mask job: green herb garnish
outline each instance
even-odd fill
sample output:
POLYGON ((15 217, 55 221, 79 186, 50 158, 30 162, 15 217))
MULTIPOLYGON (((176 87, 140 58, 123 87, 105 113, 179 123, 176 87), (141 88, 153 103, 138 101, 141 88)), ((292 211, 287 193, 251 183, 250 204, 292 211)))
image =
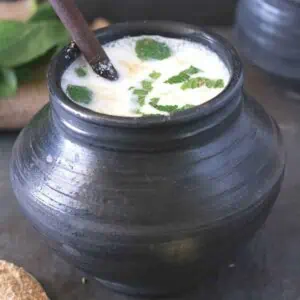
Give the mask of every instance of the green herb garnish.
POLYGON ((183 110, 190 109, 194 107, 195 107, 195 105, 187 104, 185 105, 180 109, 183 110))
POLYGON ((154 79, 158 79, 161 75, 161 73, 154 71, 149 75, 150 77, 150 78, 154 79))
POLYGON ((152 84, 152 82, 147 80, 143 80, 141 83, 143 89, 149 92, 153 89, 152 84))
POLYGON ((148 93, 148 91, 141 89, 134 89, 133 94, 137 95, 138 96, 146 96, 148 93))
POLYGON ((86 87, 82 86, 72 85, 68 85, 67 89, 67 93, 72 100, 79 103, 88 104, 92 101, 93 93, 91 90, 86 87))
POLYGON ((190 75, 193 75, 203 71, 193 66, 190 66, 189 68, 181 72, 177 75, 171 77, 164 83, 174 84, 181 83, 187 81, 190 77, 190 75))
POLYGON ((136 45, 135 50, 138 57, 142 60, 151 60, 153 59, 158 60, 162 60, 167 58, 171 56, 171 50, 166 43, 156 41, 156 40, 149 38, 144 38, 146 39, 141 39, 136 42, 136 45))
POLYGON ((180 111, 187 109, 193 108, 195 106, 190 104, 183 105, 185 106, 180 107, 177 105, 159 105, 158 103, 160 99, 158 98, 152 98, 149 103, 151 106, 160 111, 165 112, 172 113, 180 111))
POLYGON ((79 67, 75 69, 75 71, 78 77, 85 77, 87 75, 87 71, 86 69, 82 67, 79 67))
POLYGON ((223 88, 224 86, 224 81, 221 79, 219 79, 215 80, 202 77, 198 77, 196 78, 192 78, 183 83, 181 87, 182 90, 199 88, 200 87, 204 85, 209 88, 223 88))
POLYGON ((132 86, 128 88, 128 90, 132 90, 136 88, 132 86))
POLYGON ((160 99, 158 98, 152 98, 149 103, 151 106, 158 110, 163 112, 167 112, 171 113, 177 111, 179 107, 177 106, 179 105, 159 105, 158 103, 160 99))
POLYGON ((138 104, 141 106, 145 105, 145 98, 147 97, 143 96, 138 96, 138 104))

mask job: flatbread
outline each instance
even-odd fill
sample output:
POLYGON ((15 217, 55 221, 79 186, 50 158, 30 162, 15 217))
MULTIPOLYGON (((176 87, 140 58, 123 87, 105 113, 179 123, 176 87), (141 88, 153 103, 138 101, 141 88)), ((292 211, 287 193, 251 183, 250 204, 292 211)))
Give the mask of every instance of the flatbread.
POLYGON ((49 300, 45 292, 42 287, 34 277, 33 277, 22 268, 21 268, 3 260, 0 260, 0 299, 3 300, 49 300))

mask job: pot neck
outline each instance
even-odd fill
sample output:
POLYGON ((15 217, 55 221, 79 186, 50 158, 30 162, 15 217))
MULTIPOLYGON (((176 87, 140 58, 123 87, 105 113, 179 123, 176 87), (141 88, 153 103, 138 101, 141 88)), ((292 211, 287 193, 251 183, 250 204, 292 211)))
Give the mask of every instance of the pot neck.
POLYGON ((154 123, 148 126, 118 126, 118 124, 101 124, 82 119, 80 115, 75 115, 67 110, 63 109, 56 101, 52 101, 51 110, 51 123, 66 134, 81 143, 103 148, 127 151, 153 151, 170 150, 175 148, 186 147, 197 144, 205 144, 210 142, 229 128, 236 120, 240 114, 243 101, 243 96, 242 87, 236 89, 228 100, 225 105, 206 115, 202 115, 197 118, 190 119, 180 122, 171 122, 166 118, 166 122, 157 126, 154 123))

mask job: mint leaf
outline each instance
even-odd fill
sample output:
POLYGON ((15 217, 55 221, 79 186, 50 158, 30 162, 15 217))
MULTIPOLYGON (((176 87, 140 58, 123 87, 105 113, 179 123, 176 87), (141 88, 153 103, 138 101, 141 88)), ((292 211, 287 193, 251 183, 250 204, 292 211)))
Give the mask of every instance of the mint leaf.
POLYGON ((147 97, 143 96, 139 96, 138 99, 138 104, 141 106, 145 105, 145 98, 147 97))
POLYGON ((171 50, 166 43, 156 41, 156 40, 149 38, 144 38, 146 39, 141 39, 136 42, 136 45, 135 49, 137 56, 142 60, 149 60, 153 59, 158 60, 162 60, 167 58, 171 56, 171 50))
POLYGON ((202 70, 193 66, 190 66, 189 68, 183 71, 184 72, 187 74, 191 75, 196 74, 200 72, 202 72, 202 70))
POLYGON ((67 93, 72 100, 79 103, 88 104, 92 101, 93 93, 91 90, 86 87, 82 86, 72 85, 68 85, 67 89, 67 93))
POLYGON ((182 107, 181 106, 181 110, 189 109, 195 107, 195 105, 187 104, 185 105, 182 107))
POLYGON ((4 68, 0 69, 0 98, 4 98, 12 96, 16 94, 18 85, 17 80, 16 74, 15 73, 12 69, 4 68))
POLYGON ((133 95, 134 94, 138 96, 146 96, 148 93, 148 91, 141 89, 136 89, 133 91, 133 95))
POLYGON ((154 71, 148 76, 153 79, 158 79, 161 75, 161 73, 154 71))
POLYGON ((159 105, 158 103, 160 99, 158 98, 152 98, 149 103, 151 106, 158 110, 163 112, 167 112, 171 113, 187 109, 194 107, 194 105, 189 104, 183 105, 185 106, 180 107, 177 105, 159 105))
POLYGON ((203 71, 193 66, 190 66, 189 68, 181 72, 177 75, 171 77, 164 83, 174 84, 181 83, 189 79, 190 77, 190 75, 196 74, 203 71))
POLYGON ((205 84, 205 82, 202 78, 198 77, 200 78, 193 78, 186 81, 181 87, 182 90, 191 89, 199 88, 201 86, 205 84))
POLYGON ((215 80, 202 77, 196 77, 198 78, 194 78, 187 80, 189 81, 184 82, 182 86, 181 87, 182 90, 199 88, 200 87, 204 85, 209 88, 223 88, 224 86, 224 80, 220 79, 215 80))
POLYGON ((141 83, 143 89, 149 92, 153 89, 152 84, 152 82, 147 80, 143 80, 141 83))
POLYGON ((160 99, 158 98, 152 98, 149 103, 151 106, 156 106, 158 103, 160 99))
POLYGON ((57 45, 68 40, 68 34, 63 25, 58 21, 43 21, 30 23, 26 23, 14 21, 4 21, 0 21, 0 65, 4 67, 15 67, 29 62, 36 58, 41 56, 57 45))
POLYGON ((176 111, 178 110, 178 106, 176 105, 159 105, 158 103, 160 99, 158 98, 152 98, 149 103, 151 106, 158 110, 163 112, 167 112, 171 113, 176 111))
POLYGON ((86 69, 82 67, 79 67, 75 69, 75 71, 78 77, 85 77, 87 75, 87 71, 86 69))
POLYGON ((215 81, 214 88, 224 88, 225 86, 224 80, 220 79, 219 79, 215 81))
POLYGON ((29 22, 33 22, 49 20, 57 20, 58 18, 54 10, 50 4, 48 3, 43 3, 39 5, 38 6, 37 10, 35 13, 29 20, 29 22))
POLYGON ((182 72, 179 74, 171 77, 166 81, 165 82, 165 83, 174 84, 181 83, 189 79, 190 77, 189 75, 183 72, 182 72))

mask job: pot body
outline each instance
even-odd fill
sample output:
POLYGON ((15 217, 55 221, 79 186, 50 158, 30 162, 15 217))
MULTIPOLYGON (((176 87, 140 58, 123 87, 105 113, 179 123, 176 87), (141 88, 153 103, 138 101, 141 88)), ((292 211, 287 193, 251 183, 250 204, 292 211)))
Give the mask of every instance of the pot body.
MULTIPOLYGON (((242 91, 242 75, 232 72, 232 81, 223 94, 198 108, 176 114, 172 118, 152 117, 140 119, 96 116, 64 98, 61 90, 54 88, 67 64, 63 52, 49 72, 51 104, 46 106, 21 133, 13 149, 11 165, 11 177, 13 188, 23 210, 27 216, 53 249, 77 267, 98 278, 105 284, 120 291, 133 294, 166 294, 180 291, 197 283, 200 277, 231 257, 263 224, 279 192, 284 170, 284 153, 279 129, 273 119, 252 99, 247 98, 242 91)), ((117 38, 112 34, 124 35, 128 31, 137 34, 145 33, 152 26, 151 30, 161 34, 168 32, 184 38, 201 38, 212 47, 218 42, 213 36, 202 35, 199 29, 171 23, 154 23, 150 25, 140 24, 112 27, 98 36, 101 40, 117 38)), ((226 61, 239 67, 240 61, 226 61)))
POLYGON ((238 5, 236 27, 237 42, 243 54, 253 63, 262 69, 272 74, 299 84, 300 77, 300 3, 296 0, 255 0, 251 1, 245 0, 241 0, 238 5))

